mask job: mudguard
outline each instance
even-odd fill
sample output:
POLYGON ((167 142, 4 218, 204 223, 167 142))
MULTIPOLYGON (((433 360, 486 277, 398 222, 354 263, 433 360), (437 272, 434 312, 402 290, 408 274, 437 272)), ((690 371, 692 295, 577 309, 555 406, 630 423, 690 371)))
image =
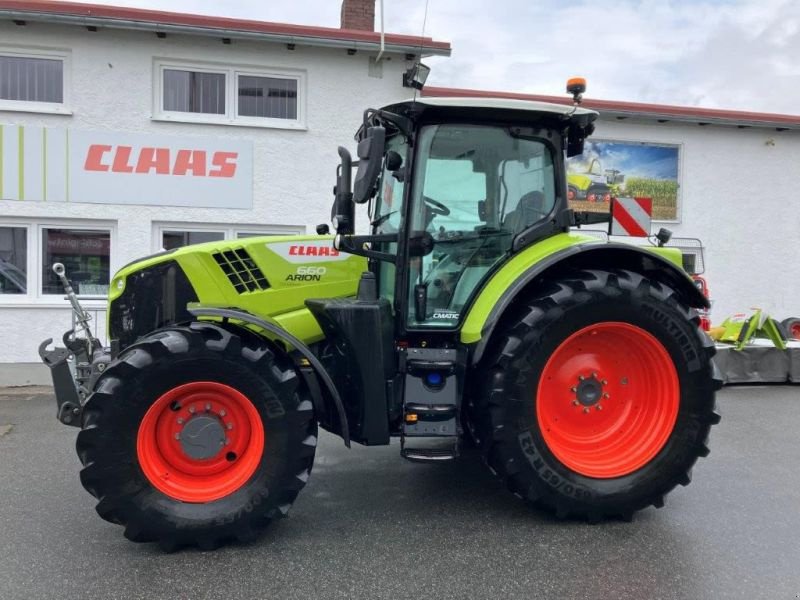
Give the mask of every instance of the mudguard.
MULTIPOLYGON (((193 304, 188 306, 188 311, 195 317, 214 317, 226 319, 231 319, 255 326, 286 342, 304 358, 313 369, 328 391, 334 403, 340 421, 341 435, 346 446, 350 448, 350 437, 347 417, 338 391, 330 376, 323 365, 310 349, 299 339, 278 325, 243 311, 226 308, 206 306, 193 304)), ((315 404, 320 400, 315 399, 315 404)))
POLYGON ((681 252, 673 248, 642 248, 628 244, 603 242, 593 238, 572 233, 560 234, 533 246, 514 257, 487 281, 470 306, 460 336, 461 342, 472 346, 471 361, 474 365, 480 360, 497 323, 510 305, 537 279, 545 275, 552 276, 567 270, 607 267, 626 269, 641 273, 674 289, 688 306, 699 308, 709 308, 709 302, 697 288, 692 280, 681 267, 681 252))

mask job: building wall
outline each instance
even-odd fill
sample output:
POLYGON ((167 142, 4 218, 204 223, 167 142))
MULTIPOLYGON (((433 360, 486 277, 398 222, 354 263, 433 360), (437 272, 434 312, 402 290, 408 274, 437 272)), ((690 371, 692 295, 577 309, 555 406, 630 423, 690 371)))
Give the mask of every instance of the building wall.
MULTIPOLYGON (((380 106, 409 96, 409 90, 402 87, 402 73, 407 67, 404 55, 389 55, 381 64, 381 77, 369 66, 370 56, 361 52, 351 56, 343 49, 323 49, 298 46, 290 51, 285 45, 235 41, 227 46, 218 39, 168 35, 164 40, 148 33, 101 29, 94 33, 82 28, 29 23, 25 28, 0 21, 0 46, 64 49, 71 51, 70 116, 0 111, 0 124, 168 135, 231 138, 251 141, 254 149, 253 210, 144 206, 128 206, 0 200, 0 222, 13 225, 15 220, 43 222, 75 218, 77 224, 89 220, 112 226, 111 272, 137 257, 150 253, 157 241, 153 240, 153 222, 188 222, 216 224, 270 225, 279 230, 313 232, 315 224, 329 221, 338 145, 354 148, 353 134, 361 122, 363 108, 380 106), (153 121, 153 57, 301 70, 306 73, 306 131, 153 121)), ((39 341, 50 336, 58 340, 71 321, 65 302, 50 300, 11 304, 15 301, 7 295, 0 306, 0 363, 38 362, 36 347, 39 341)), ((0 367, 0 383, 23 383, 9 376, 21 371, 0 367)))
POLYGON ((653 232, 662 226, 672 230, 676 237, 700 237, 705 247, 706 276, 713 298, 712 321, 716 323, 732 313, 746 311, 751 307, 761 307, 776 317, 800 316, 800 211, 797 207, 798 180, 797 175, 800 162, 800 132, 765 129, 630 122, 601 120, 593 137, 598 138, 681 144, 679 208, 680 223, 653 223, 653 232))
MULTIPOLYGON (((403 57, 395 55, 382 64, 382 78, 370 72, 369 57, 361 52, 349 57, 344 50, 299 47, 291 52, 284 45, 244 42, 225 45, 219 40, 171 35, 162 40, 149 33, 103 30, 93 33, 80 28, 29 24, 26 28, 0 21, 0 43, 11 46, 68 49, 71 53, 71 116, 0 111, 1 124, 250 140, 254 147, 253 209, 228 209, 108 205, 0 200, 0 221, 45 223, 73 218, 76 224, 99 223, 113 228, 111 271, 154 249, 153 222, 185 222, 226 225, 264 225, 311 232, 317 223, 328 222, 338 145, 354 146, 352 137, 365 107, 378 106, 407 97, 410 91, 401 87, 401 75, 407 64, 403 57), (153 65, 154 57, 305 70, 307 78, 307 131, 153 121, 153 65)), ((715 301, 713 316, 717 321, 731 313, 759 305, 778 317, 800 316, 800 271, 797 248, 800 212, 795 206, 797 166, 800 162, 800 133, 792 131, 600 120, 595 136, 600 138, 677 144, 681 145, 680 194, 680 223, 665 224, 678 236, 702 238, 705 246, 706 274, 715 301)), ((47 380, 46 371, 22 369, 18 363, 37 363, 36 345, 47 336, 57 339, 72 321, 65 302, 56 299, 17 303, 7 297, 0 303, 0 384, 47 380)))

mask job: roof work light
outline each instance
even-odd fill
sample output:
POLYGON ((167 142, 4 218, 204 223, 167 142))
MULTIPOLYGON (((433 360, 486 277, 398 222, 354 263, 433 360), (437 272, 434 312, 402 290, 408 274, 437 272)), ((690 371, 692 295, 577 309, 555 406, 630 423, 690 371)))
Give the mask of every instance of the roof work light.
POLYGON ((414 88, 420 91, 424 86, 426 81, 430 73, 430 67, 420 62, 410 67, 403 75, 403 86, 414 88))

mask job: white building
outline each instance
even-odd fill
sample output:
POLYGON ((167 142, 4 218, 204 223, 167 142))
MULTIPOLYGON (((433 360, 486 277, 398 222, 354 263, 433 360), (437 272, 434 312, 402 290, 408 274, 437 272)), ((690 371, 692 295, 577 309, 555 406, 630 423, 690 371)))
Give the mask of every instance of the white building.
MULTIPOLYGON (((449 44, 411 36, 385 34, 382 56, 380 34, 372 31, 374 0, 344 0, 341 30, 42 1, 4 1, 0 1, 0 336, 0 383, 48 382, 48 370, 38 363, 37 344, 47 337, 58 339, 71 322, 70 312, 50 265, 58 260, 66 265, 87 305, 102 308, 110 273, 137 257, 178 244, 256 234, 313 232, 316 224, 329 221, 338 145, 351 145, 364 109, 407 98, 411 90, 403 86, 403 73, 421 56, 450 54, 449 44)), ((97 321, 102 333, 103 313, 97 321)))
MULTIPOLYGON (((372 31, 374 0, 344 0, 341 30, 43 1, 0 0, 0 345, 0 384, 45 383, 49 377, 36 352, 40 339, 59 336, 71 323, 69 309, 49 265, 64 262, 87 304, 101 311, 110 273, 131 260, 167 246, 262 233, 313 232, 315 224, 328 222, 338 145, 350 145, 364 109, 410 97, 401 75, 422 56, 449 56, 449 43, 386 33, 382 54, 380 34, 372 31)), ((800 316, 800 269, 797 249, 800 214, 793 201, 800 155, 800 117, 586 100, 586 106, 602 111, 595 138, 637 144, 664 145, 677 149, 677 205, 667 222, 654 223, 674 230, 676 235, 701 238, 705 245, 706 273, 715 302, 715 318, 759 304, 779 317, 800 316)), ((424 92, 433 95, 495 95, 562 101, 566 99, 428 87, 424 92)))

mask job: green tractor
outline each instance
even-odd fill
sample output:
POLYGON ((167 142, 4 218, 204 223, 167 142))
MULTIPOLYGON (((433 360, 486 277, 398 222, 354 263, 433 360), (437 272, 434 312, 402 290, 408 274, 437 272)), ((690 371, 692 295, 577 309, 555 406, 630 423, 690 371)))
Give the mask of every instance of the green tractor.
POLYGON ((708 429, 718 421, 714 395, 720 384, 712 359, 714 344, 700 329, 697 311, 709 305, 682 268, 680 250, 611 243, 572 230, 601 217, 567 209, 565 157, 579 154, 598 114, 578 106, 580 86, 571 86, 575 106, 495 99, 421 98, 366 111, 357 135, 357 164, 341 146, 332 215, 334 237, 321 225, 316 236, 263 237, 199 244, 152 255, 125 266, 112 278, 108 314, 109 348, 94 338, 61 266, 55 265, 75 309, 78 328, 64 334, 65 347, 48 350, 49 339, 39 347, 42 358, 52 369, 60 422, 81 427, 76 440, 83 486, 96 498, 99 516, 124 527, 125 537, 137 542, 157 541, 167 550, 189 544, 211 549, 228 540, 254 538, 272 519, 285 515, 311 473, 320 427, 342 438, 345 444, 386 445, 398 437, 401 457, 418 462, 450 462, 467 443, 519 498, 559 516, 595 522, 607 518, 630 518, 636 510, 663 505, 665 495, 679 484, 688 484, 694 461, 707 454, 708 429), (367 204, 368 225, 355 229, 355 204, 367 204))

